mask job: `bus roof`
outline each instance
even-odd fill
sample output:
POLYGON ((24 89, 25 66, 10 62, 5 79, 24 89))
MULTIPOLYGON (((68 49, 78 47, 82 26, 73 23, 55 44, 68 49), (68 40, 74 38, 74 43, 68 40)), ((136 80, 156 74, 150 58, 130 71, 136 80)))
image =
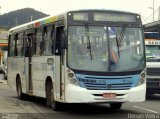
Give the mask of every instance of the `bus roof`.
POLYGON ((135 15, 139 15, 139 14, 131 12, 118 10, 114 10, 104 9, 84 9, 80 10, 69 11, 66 13, 73 12, 98 12, 96 11, 101 12, 105 12, 105 11, 110 12, 114 12, 117 13, 115 12, 120 13, 131 14, 135 15))
POLYGON ((13 33, 18 32, 22 30, 29 29, 29 28, 38 27, 42 25, 57 21, 57 20, 61 18, 62 20, 64 17, 64 13, 63 15, 55 16, 50 16, 46 17, 33 21, 27 23, 14 27, 9 30, 9 33, 13 33))
POLYGON ((103 10, 97 9, 90 9, 86 10, 88 9, 82 9, 84 10, 80 10, 70 11, 66 12, 66 13, 55 16, 51 15, 51 16, 46 17, 33 21, 27 23, 14 27, 9 30, 9 34, 18 32, 24 30, 29 29, 34 27, 38 27, 43 25, 46 24, 57 21, 57 20, 64 19, 65 15, 70 12, 105 12, 105 11, 109 12, 113 12, 121 14, 123 13, 128 14, 138 15, 139 14, 123 11, 109 10, 101 9, 103 10))

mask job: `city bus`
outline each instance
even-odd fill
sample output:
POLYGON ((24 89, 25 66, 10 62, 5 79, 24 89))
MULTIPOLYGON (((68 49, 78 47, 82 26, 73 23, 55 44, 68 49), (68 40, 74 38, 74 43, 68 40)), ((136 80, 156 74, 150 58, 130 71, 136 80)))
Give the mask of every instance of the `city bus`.
POLYGON ((27 23, 10 29, 9 34, 8 68, 8 85, 16 91, 19 99, 23 99, 26 95, 46 98, 46 104, 56 110, 60 110, 65 103, 108 103, 112 109, 120 109, 123 103, 128 102, 140 102, 145 100, 146 88, 146 82, 145 65, 146 65, 143 29, 140 16, 138 14, 129 12, 106 10, 74 10, 76 11, 71 11, 55 16, 51 16, 27 23))
POLYGON ((147 98, 148 98, 152 96, 152 94, 160 93, 160 77, 159 79, 160 73, 159 75, 160 69, 160 41, 158 40, 159 34, 158 32, 146 32, 144 33, 145 37, 145 41, 146 55, 146 76, 147 92, 146 91, 147 98))

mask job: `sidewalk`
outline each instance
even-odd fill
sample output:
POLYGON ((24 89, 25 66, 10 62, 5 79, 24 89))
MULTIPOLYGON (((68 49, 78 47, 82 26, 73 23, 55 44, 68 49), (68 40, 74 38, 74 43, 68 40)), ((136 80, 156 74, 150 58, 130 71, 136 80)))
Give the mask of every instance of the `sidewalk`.
POLYGON ((7 80, 1 79, 0 80, 0 84, 4 84, 7 85, 7 80))
POLYGON ((34 107, 32 103, 25 101, 23 101, 16 99, 9 98, 3 97, 0 96, 0 103, 1 101, 0 105, 1 109, 0 107, 0 113, 37 113, 37 111, 34 107))
MULTIPOLYGON (((16 94, 16 92, 9 88, 7 84, 7 80, 0 79, 0 114, 7 113, 38 113, 38 109, 34 107, 37 107, 31 102, 21 100, 17 99, 16 94)), ((2 115, 0 115, 0 118, 1 119, 1 116, 4 116, 2 115)), ((5 117, 4 119, 6 119, 5 117)), ((8 119, 10 119, 9 117, 8 119)))
POLYGON ((2 84, 2 83, 6 85, 7 85, 7 80, 4 79, 4 75, 2 74, 0 74, 0 84, 2 84))

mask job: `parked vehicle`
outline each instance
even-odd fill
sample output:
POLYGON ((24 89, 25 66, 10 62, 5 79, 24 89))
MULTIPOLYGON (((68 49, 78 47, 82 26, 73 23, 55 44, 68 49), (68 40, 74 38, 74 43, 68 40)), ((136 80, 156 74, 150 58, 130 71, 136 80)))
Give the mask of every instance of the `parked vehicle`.
POLYGON ((147 84, 147 97, 151 96, 151 95, 156 93, 160 93, 160 41, 154 39, 150 40, 152 39, 148 40, 145 40, 146 50, 146 70, 147 74, 146 78, 147 84))

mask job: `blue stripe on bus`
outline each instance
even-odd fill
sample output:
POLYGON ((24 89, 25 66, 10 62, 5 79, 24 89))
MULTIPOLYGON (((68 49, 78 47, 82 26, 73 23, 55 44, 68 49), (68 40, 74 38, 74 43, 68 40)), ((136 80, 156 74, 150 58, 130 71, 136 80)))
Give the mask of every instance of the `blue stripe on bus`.
POLYGON ((86 88, 92 90, 127 90, 131 88, 136 86, 138 82, 140 75, 138 74, 134 75, 120 76, 94 76, 90 75, 76 74, 76 76, 78 80, 81 87, 86 88))

